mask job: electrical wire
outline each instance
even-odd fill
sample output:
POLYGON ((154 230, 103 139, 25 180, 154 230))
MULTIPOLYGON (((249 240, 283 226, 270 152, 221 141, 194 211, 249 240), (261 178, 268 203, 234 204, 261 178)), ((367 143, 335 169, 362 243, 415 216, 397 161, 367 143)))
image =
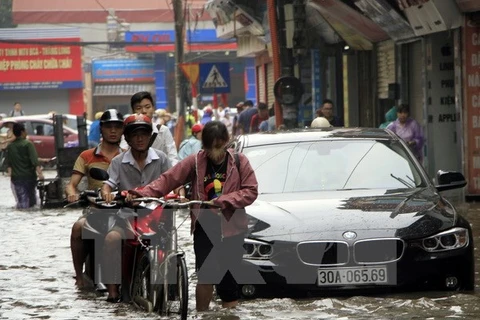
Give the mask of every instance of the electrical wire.
POLYGON ((126 21, 124 20, 125 21, 120 21, 117 16, 111 14, 110 11, 106 9, 100 1, 101 0, 95 0, 98 5, 106 12, 110 15, 109 16, 116 20, 119 25, 120 23, 120 25, 126 21))

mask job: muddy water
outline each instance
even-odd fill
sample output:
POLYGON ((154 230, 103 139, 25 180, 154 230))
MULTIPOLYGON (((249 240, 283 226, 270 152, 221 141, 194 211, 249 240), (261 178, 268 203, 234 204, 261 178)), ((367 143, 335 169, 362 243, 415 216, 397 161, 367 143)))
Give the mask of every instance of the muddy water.
MULTIPOLYGON (((90 291, 82 292, 74 288, 73 269, 70 256, 69 241, 70 227, 80 214, 80 209, 67 209, 20 211, 13 210, 14 201, 11 195, 9 181, 5 176, 0 176, 0 240, 0 319, 159 319, 159 316, 142 313, 127 304, 113 305, 105 302, 106 297, 90 291)), ((260 299, 243 302, 239 308, 233 311, 225 311, 220 309, 217 304, 212 304, 212 311, 198 315, 194 310, 194 277, 191 273, 190 290, 190 319, 197 319, 441 319, 448 318, 471 319, 480 319, 480 292, 469 294, 435 292, 381 296, 360 296, 301 300, 285 299, 260 299)), ((188 220, 179 228, 180 246, 187 254, 189 273, 194 269, 192 242, 188 229, 189 225, 188 220)), ((462 206, 475 231, 475 244, 480 245, 480 205, 467 204, 462 206)), ((476 250, 477 269, 480 264, 480 253, 476 250)), ((185 220, 185 215, 179 215, 177 219, 179 223, 185 220)), ((480 280, 477 276, 477 287, 480 280)))

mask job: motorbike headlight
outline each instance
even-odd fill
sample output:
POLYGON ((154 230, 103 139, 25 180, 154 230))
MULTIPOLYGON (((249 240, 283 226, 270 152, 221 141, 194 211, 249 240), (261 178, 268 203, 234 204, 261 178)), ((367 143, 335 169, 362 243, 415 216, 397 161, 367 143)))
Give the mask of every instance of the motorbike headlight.
POLYGON ((457 227, 437 234, 433 236, 424 239, 416 243, 419 246, 423 249, 428 252, 438 252, 459 249, 468 246, 469 242, 469 233, 468 229, 457 227))
POLYGON ((245 251, 243 257, 246 259, 269 260, 273 252, 273 247, 268 243, 256 240, 245 238, 243 247, 245 251))

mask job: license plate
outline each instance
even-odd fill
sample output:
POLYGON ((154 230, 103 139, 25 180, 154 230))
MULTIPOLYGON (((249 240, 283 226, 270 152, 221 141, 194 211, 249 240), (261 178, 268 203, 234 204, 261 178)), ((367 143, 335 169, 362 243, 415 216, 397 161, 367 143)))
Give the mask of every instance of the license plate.
POLYGON ((368 266, 369 267, 333 268, 324 268, 318 269, 318 286, 341 285, 352 285, 375 284, 387 283, 387 270, 386 266, 368 266))

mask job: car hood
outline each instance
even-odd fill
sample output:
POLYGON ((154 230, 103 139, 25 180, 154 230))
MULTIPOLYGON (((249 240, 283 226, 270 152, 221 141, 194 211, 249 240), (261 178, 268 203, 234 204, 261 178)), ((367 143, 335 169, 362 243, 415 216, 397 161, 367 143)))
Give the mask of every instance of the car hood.
POLYGON ((288 241, 302 241, 326 239, 343 239, 343 232, 352 231, 356 233, 357 239, 376 237, 399 237, 405 239, 410 239, 424 237, 453 226, 456 220, 456 213, 453 207, 435 192, 434 188, 423 188, 411 190, 370 190, 330 191, 299 193, 265 194, 259 195, 255 203, 247 208, 247 212, 252 218, 249 225, 251 237, 269 241, 273 240, 288 241))

